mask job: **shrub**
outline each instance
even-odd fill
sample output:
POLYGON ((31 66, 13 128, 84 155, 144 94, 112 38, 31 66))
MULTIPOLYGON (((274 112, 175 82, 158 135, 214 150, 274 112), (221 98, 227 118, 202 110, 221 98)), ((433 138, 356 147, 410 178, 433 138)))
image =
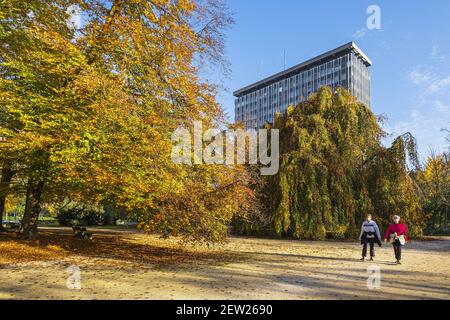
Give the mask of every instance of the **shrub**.
POLYGON ((106 220, 105 213, 102 207, 92 206, 76 205, 65 207, 60 209, 56 218, 59 224, 63 226, 84 225, 82 226, 99 225, 104 225, 106 220))

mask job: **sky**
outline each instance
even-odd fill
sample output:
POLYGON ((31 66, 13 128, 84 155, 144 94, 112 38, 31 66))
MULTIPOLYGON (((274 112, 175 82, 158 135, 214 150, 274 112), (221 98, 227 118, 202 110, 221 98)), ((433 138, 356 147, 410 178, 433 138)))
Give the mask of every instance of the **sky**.
POLYGON ((446 151, 450 148, 442 128, 450 129, 450 0, 412 1, 317 0, 313 1, 299 0, 228 0, 229 7, 234 13, 235 24, 226 32, 226 55, 230 61, 231 73, 228 77, 218 73, 209 76, 222 83, 227 90, 223 90, 218 97, 231 121, 234 119, 234 102, 233 91, 284 69, 286 51, 286 67, 292 66, 353 40, 369 56, 373 63, 372 68, 371 100, 373 113, 387 117, 383 127, 391 135, 383 142, 388 146, 395 137, 410 131, 417 138, 420 156, 423 160, 431 151, 438 152, 446 151), (381 29, 369 29, 366 22, 371 15, 367 10, 372 4, 380 7, 381 29))

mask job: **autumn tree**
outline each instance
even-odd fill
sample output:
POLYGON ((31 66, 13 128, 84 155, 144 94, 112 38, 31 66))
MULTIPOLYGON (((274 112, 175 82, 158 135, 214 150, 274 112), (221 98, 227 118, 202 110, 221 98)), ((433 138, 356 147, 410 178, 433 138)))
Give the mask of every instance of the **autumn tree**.
POLYGON ((11 166, 11 162, 5 160, 2 162, 2 166, 0 180, 0 232, 4 231, 3 230, 3 217, 5 212, 6 206, 6 197, 10 192, 10 186, 12 179, 14 175, 14 172, 11 166))
POLYGON ((431 154, 426 161, 423 170, 419 171, 417 175, 417 181, 423 193, 422 196, 423 208, 428 217, 427 229, 431 232, 438 230, 444 231, 448 229, 450 209, 450 161, 448 153, 444 153, 440 155, 431 154))
POLYGON ((272 230, 273 234, 288 236, 303 239, 347 238, 356 236, 359 225, 365 215, 371 212, 382 225, 389 223, 391 215, 400 214, 411 226, 419 227, 412 232, 420 232, 422 220, 417 194, 407 166, 410 154, 415 159, 415 152, 408 152, 408 148, 414 149, 414 140, 407 135, 396 140, 391 148, 384 148, 381 143, 383 132, 375 116, 370 109, 360 103, 344 89, 333 90, 327 87, 323 87, 306 101, 294 107, 290 106, 284 114, 277 114, 273 127, 280 130, 280 173, 276 176, 267 178, 263 186, 259 191, 259 196, 265 207, 266 229, 272 230))
POLYGON ((242 168, 226 166, 178 166, 171 161, 171 134, 178 127, 191 125, 194 120, 202 121, 206 127, 222 123, 222 109, 215 100, 217 87, 201 79, 199 66, 207 64, 224 66, 222 29, 232 22, 224 3, 218 0, 142 1, 75 1, 56 1, 2 2, 2 25, 1 102, 2 135, 7 140, 0 145, 2 153, 19 163, 17 175, 27 198, 22 230, 24 237, 35 234, 41 203, 68 197, 75 201, 112 204, 140 216, 143 227, 168 235, 181 235, 187 239, 214 241, 221 240, 227 234, 226 226, 231 216, 251 198, 240 196, 250 192, 246 185, 246 175, 242 168), (84 20, 81 26, 69 24, 74 10, 84 20))
MULTIPOLYGON (((17 179, 27 196, 25 217, 26 235, 35 227, 32 211, 35 217, 40 210, 41 194, 45 179, 52 169, 48 166, 49 146, 54 138, 52 134, 57 127, 63 104, 63 96, 60 92, 68 82, 67 80, 76 68, 77 58, 69 39, 73 33, 64 21, 67 16, 65 8, 58 3, 51 4, 39 1, 18 2, 14 1, 2 1, 0 9, 0 51, 1 55, 0 66, 0 99, 1 103, 0 118, 0 135, 3 139, 1 144, 2 178, 4 187, 10 182, 11 170, 24 179, 17 179), (58 19, 53 17, 64 17, 58 19)), ((2 192, 3 199, 7 194, 8 188, 3 187, 2 192)))

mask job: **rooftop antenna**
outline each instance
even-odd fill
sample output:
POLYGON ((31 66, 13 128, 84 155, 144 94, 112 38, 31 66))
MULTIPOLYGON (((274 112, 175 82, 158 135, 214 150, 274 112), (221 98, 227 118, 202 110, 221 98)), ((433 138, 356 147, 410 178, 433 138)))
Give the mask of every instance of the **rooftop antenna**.
POLYGON ((283 63, 284 63, 283 66, 283 71, 287 70, 286 69, 286 50, 284 50, 283 55, 284 60, 283 63))

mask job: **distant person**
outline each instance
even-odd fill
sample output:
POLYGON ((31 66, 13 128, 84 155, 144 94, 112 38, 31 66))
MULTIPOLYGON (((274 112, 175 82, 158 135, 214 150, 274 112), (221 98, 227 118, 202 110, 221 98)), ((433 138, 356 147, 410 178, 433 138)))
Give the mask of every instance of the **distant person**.
POLYGON ((400 222, 401 218, 397 215, 393 217, 393 222, 388 228, 384 236, 384 241, 386 242, 388 241, 393 244, 396 261, 397 264, 401 264, 402 254, 402 248, 408 241, 407 229, 406 225, 400 222))
POLYGON ((372 220, 372 215, 368 214, 366 218, 361 227, 361 232, 359 238, 361 240, 361 244, 363 245, 361 262, 366 260, 367 254, 367 250, 368 244, 370 247, 370 261, 373 261, 375 256, 375 242, 381 247, 382 243, 381 242, 381 237, 379 228, 375 221, 372 220))

